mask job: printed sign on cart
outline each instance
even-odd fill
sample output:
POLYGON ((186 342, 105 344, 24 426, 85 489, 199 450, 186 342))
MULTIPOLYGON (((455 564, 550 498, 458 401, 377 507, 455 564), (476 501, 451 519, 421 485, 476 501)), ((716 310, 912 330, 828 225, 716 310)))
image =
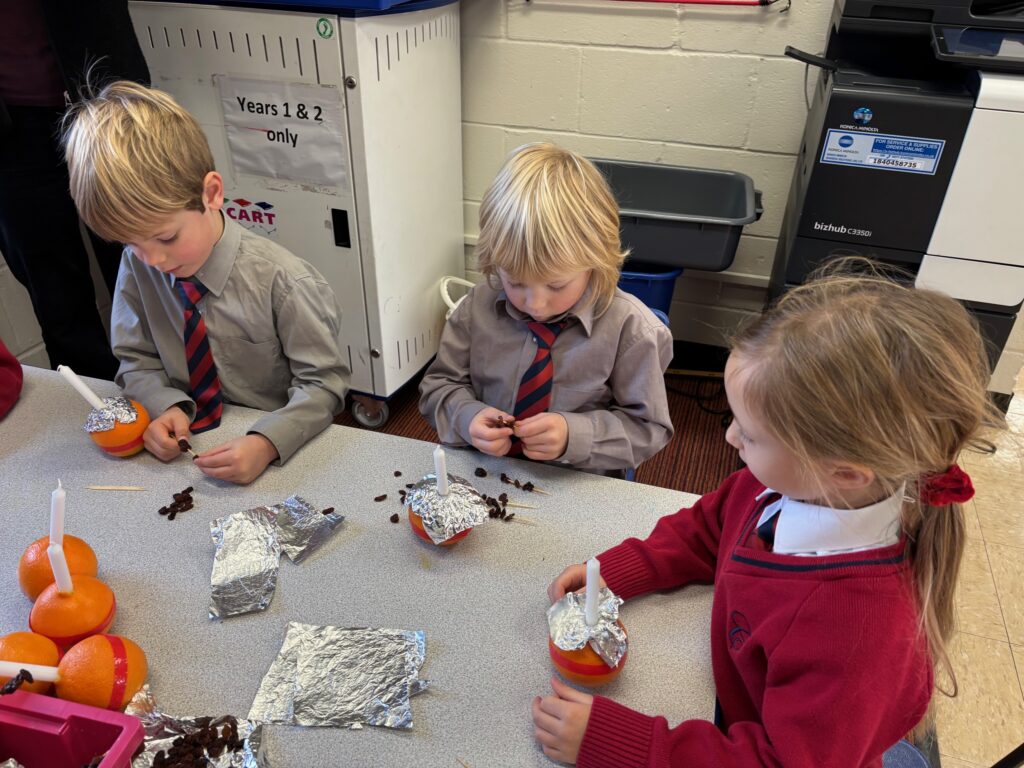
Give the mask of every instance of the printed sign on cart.
POLYGON ((273 204, 267 201, 251 201, 243 197, 237 198, 226 198, 222 209, 227 216, 247 229, 270 239, 277 240, 278 228, 278 215, 273 204))
POLYGON ((819 162, 840 165, 851 165, 884 170, 934 175, 946 141, 912 137, 871 133, 857 133, 829 128, 819 162))
POLYGON ((344 187, 349 183, 341 95, 337 87, 248 79, 219 75, 215 78, 219 86, 230 152, 237 172, 322 185, 344 187))

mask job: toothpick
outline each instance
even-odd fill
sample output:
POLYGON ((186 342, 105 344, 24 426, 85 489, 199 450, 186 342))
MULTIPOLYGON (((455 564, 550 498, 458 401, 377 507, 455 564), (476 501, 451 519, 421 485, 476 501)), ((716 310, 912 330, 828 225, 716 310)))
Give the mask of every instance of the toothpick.
POLYGON ((110 491, 145 491, 145 487, 135 486, 103 485, 89 485, 85 487, 89 490, 110 491))
MULTIPOLYGON (((524 517, 519 515, 520 514, 516 514, 509 520, 512 522, 519 522, 528 525, 532 526, 536 526, 539 524, 531 518, 524 517)), ((507 517, 501 520, 504 521, 509 519, 507 517)))
POLYGON ((545 495, 552 495, 547 491, 538 487, 538 486, 534 485, 532 491, 532 492, 539 493, 545 495))
POLYGON ((471 766, 470 766, 460 758, 456 758, 457 762, 463 767, 461 768, 471 768, 471 766))
POLYGON ((199 457, 198 453, 195 452, 187 441, 183 439, 178 441, 179 447, 183 452, 187 452, 191 456, 193 461, 199 457))
POLYGON ((515 502, 509 501, 502 505, 503 507, 525 509, 530 509, 535 510, 540 508, 536 506, 522 504, 515 502))

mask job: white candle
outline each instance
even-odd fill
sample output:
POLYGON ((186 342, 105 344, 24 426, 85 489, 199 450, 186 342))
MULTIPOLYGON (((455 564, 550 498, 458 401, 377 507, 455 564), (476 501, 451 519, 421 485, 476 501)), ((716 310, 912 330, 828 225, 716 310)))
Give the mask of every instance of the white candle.
POLYGON ((50 528, 49 539, 51 544, 63 544, 65 511, 66 493, 62 486, 61 481, 58 479, 58 487, 51 493, 50 528))
POLYGON ((57 667, 44 666, 35 664, 30 664, 13 661, 0 661, 0 676, 9 678, 14 676, 24 669, 30 673, 35 681, 50 682, 57 682, 59 678, 59 671, 57 667))
POLYGON ((58 590, 61 594, 69 594, 73 592, 73 584, 62 545, 50 543, 47 552, 58 590))
POLYGON ((587 563, 586 576, 585 618, 588 626, 593 626, 597 623, 599 615, 598 606, 599 601, 600 579, 600 564, 598 558, 591 558, 587 563))
POLYGON ((446 465, 446 459, 444 450, 441 445, 437 445, 433 452, 437 488, 439 495, 446 496, 449 492, 449 486, 446 465))
POLYGON ((70 367, 63 365, 59 365, 57 369, 60 374, 88 401, 93 408, 101 410, 105 407, 103 402, 74 372, 70 367))

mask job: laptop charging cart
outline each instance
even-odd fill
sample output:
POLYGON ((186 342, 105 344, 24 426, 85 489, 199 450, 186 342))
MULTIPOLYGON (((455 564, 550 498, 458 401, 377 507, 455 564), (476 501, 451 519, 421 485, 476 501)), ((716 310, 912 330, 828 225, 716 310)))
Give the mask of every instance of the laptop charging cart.
POLYGON ((989 387, 997 403, 1006 409, 1012 397, 1015 376, 1024 360, 1003 350, 1024 299, 1024 248, 1020 247, 1021 189, 1024 168, 1024 11, 1006 0, 837 0, 824 59, 788 49, 789 54, 820 68, 789 197, 772 278, 772 295, 801 283, 815 266, 836 255, 862 255, 900 266, 913 274, 917 285, 943 291, 962 301, 978 320, 990 348, 993 375, 989 387))
POLYGON ((225 183, 225 216, 279 243, 312 264, 330 283, 342 308, 341 351, 350 366, 354 417, 365 426, 380 426, 389 418, 385 400, 418 373, 436 354, 445 311, 438 287, 444 275, 464 275, 459 7, 457 0, 334 0, 309 0, 303 4, 250 2, 219 6, 132 0, 130 13, 155 86, 170 93, 201 122, 225 183))

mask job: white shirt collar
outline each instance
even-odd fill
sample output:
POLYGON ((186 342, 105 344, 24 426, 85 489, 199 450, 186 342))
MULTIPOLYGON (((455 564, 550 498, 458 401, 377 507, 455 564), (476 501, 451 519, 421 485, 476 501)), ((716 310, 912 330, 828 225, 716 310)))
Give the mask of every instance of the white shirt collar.
MULTIPOLYGON (((775 530, 773 553, 784 554, 818 556, 880 548, 898 543, 901 531, 900 521, 905 487, 901 486, 893 495, 879 502, 860 509, 836 509, 798 501, 785 496, 767 505, 757 524, 759 526, 776 514, 780 516, 775 530)), ((758 500, 775 491, 767 489, 757 496, 758 500)))

